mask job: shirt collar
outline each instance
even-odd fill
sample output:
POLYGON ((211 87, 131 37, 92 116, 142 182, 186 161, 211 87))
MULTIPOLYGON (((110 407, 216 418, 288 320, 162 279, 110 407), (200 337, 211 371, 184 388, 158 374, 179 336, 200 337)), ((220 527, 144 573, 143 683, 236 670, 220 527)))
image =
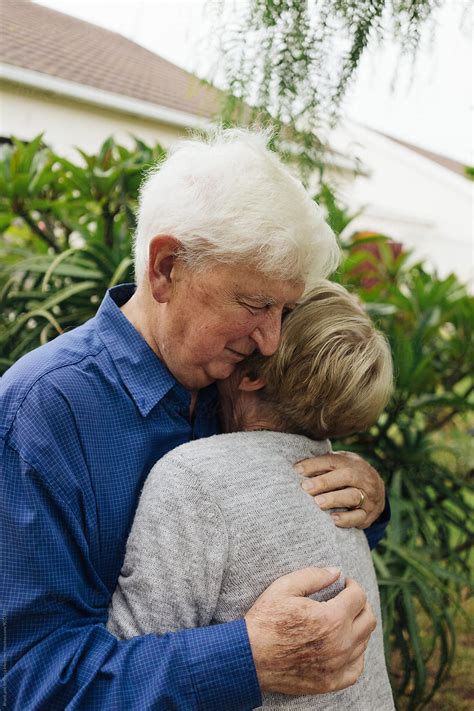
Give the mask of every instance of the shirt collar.
POLYGON ((183 388, 156 355, 140 334, 119 308, 130 299, 136 288, 134 284, 122 284, 109 289, 99 308, 95 318, 97 333, 105 345, 127 389, 132 397, 142 416, 147 416, 156 404, 174 387, 179 398, 190 401, 190 393, 183 388))

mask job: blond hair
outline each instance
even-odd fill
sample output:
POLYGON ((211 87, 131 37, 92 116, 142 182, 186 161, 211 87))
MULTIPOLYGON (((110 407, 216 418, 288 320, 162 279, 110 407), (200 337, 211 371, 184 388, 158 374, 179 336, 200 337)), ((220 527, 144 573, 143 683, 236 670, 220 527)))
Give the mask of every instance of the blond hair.
POLYGON ((306 435, 314 439, 343 436, 366 429, 375 422, 388 402, 392 388, 392 363, 390 349, 386 339, 374 326, 369 317, 353 296, 339 285, 325 281, 309 293, 305 298, 284 320, 280 345, 274 356, 265 358, 258 354, 247 359, 245 366, 250 375, 263 377, 266 385, 258 394, 268 406, 283 430, 306 435))

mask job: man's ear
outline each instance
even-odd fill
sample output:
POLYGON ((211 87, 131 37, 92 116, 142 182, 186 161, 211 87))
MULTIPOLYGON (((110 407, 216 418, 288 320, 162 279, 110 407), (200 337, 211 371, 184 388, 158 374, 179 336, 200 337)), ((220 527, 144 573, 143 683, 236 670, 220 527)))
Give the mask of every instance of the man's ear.
POLYGON ((172 290, 172 274, 173 268, 176 262, 178 251, 181 245, 174 237, 166 235, 158 235, 151 239, 149 246, 149 253, 148 276, 150 288, 153 298, 160 303, 164 303, 168 301, 172 290))
POLYGON ((263 388, 266 384, 264 379, 260 377, 254 378, 246 375, 242 377, 242 378, 238 386, 238 389, 243 391, 250 392, 259 390, 263 388))

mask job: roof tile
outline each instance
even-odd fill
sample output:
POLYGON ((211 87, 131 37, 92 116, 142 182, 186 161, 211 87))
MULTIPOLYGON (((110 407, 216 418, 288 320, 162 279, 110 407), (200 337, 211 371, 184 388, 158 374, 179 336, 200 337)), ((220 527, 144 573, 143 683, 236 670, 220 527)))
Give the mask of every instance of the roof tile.
POLYGON ((212 117, 219 109, 221 94, 218 90, 202 83, 197 77, 128 39, 116 33, 26 0, 2 0, 0 31, 0 61, 74 82, 119 94, 169 108, 205 117, 212 117))

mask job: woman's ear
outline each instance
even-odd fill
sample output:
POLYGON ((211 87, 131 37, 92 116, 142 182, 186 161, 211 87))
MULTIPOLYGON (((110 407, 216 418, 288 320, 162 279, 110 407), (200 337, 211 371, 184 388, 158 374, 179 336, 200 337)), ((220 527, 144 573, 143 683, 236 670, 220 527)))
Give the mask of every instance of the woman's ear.
POLYGON ((248 392, 255 391, 262 389, 266 384, 264 379, 260 377, 254 378, 244 374, 238 386, 238 389, 244 391, 248 392))
POLYGON ((149 255, 148 276, 150 289, 154 299, 160 303, 164 303, 168 301, 172 291, 172 274, 173 268, 176 262, 178 251, 181 245, 174 237, 166 235, 158 235, 150 240, 149 251, 149 255))

